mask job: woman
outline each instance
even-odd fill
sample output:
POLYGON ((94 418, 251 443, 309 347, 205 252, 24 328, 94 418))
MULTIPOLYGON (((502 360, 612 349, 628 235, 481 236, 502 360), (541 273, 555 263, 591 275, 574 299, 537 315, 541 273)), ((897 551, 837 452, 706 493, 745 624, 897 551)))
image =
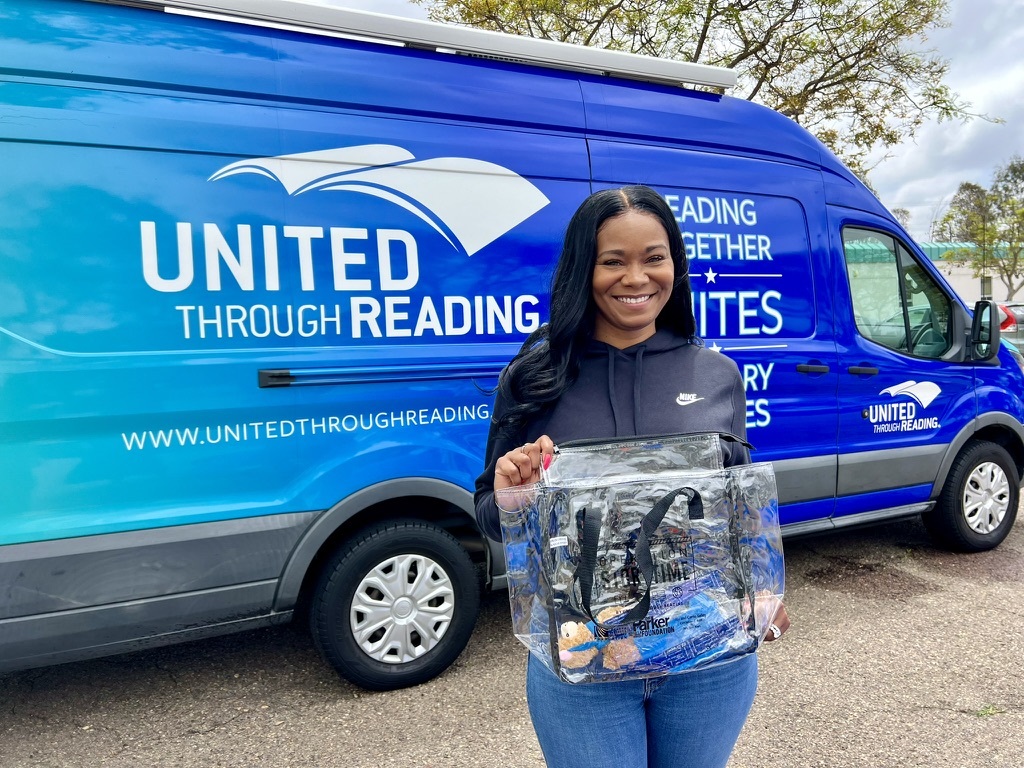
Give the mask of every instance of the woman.
MULTIPOLYGON (((501 376, 486 452, 487 467, 476 483, 476 515, 488 536, 501 540, 494 491, 538 480, 540 466, 552 454, 555 443, 579 439, 699 432, 729 432, 745 438, 745 395, 738 369, 730 359, 706 349, 697 339, 682 236, 669 208, 656 191, 641 185, 597 192, 584 201, 570 221, 552 284, 550 322, 531 335, 501 376)), ((756 656, 699 671, 653 679, 577 685, 565 684, 531 655, 526 673, 529 711, 546 760, 552 768, 610 766, 711 768, 725 765, 752 704, 757 680, 756 656)), ((726 466, 750 462, 747 450, 739 444, 722 441, 726 466)), ((774 620, 781 634, 790 625, 782 607, 774 620)))

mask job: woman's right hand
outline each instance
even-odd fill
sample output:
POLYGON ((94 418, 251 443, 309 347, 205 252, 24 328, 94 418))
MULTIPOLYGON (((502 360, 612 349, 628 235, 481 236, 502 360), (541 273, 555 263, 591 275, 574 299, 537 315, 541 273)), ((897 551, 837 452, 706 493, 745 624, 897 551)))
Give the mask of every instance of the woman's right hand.
POLYGON ((510 487, 532 483, 540 480, 540 470, 542 465, 546 467, 554 453, 554 443, 547 435, 543 435, 535 441, 527 443, 508 452, 498 459, 495 466, 494 485, 495 492, 510 487))

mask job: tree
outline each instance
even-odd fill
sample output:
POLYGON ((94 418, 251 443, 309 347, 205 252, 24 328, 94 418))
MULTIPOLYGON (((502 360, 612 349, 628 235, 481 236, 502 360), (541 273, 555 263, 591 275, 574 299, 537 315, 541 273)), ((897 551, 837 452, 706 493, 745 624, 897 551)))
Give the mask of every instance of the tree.
POLYGON ((991 192, 993 197, 996 217, 996 234, 1001 252, 995 262, 997 273, 1007 288, 1007 298, 1012 299, 1017 291, 1024 286, 1024 159, 1015 155, 1007 165, 997 170, 991 192))
POLYGON ((865 178, 867 156, 877 149, 885 150, 912 135, 926 119, 970 119, 969 106, 943 82, 949 64, 930 50, 920 49, 929 31, 946 25, 947 0, 670 0, 413 0, 426 7, 432 20, 476 26, 503 32, 602 47, 731 68, 739 74, 734 95, 768 105, 808 128, 865 178))
POLYGON ((969 182, 961 183, 938 230, 952 241, 973 243, 974 248, 951 251, 943 257, 954 263, 969 266, 974 276, 980 278, 995 273, 1007 289, 1007 298, 1011 300, 1024 285, 1024 159, 1015 156, 1004 166, 997 169, 990 190, 969 182))
POLYGON ((911 214, 909 210, 905 208, 898 207, 892 209, 891 212, 896 219, 904 229, 909 229, 911 218, 911 214))

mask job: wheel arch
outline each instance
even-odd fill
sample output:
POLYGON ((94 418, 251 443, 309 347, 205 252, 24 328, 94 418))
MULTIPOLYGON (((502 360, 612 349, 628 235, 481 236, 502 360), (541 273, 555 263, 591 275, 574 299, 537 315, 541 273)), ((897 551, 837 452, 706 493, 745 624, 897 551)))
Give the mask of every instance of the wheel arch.
POLYGON ((930 498, 935 501, 940 496, 954 462, 967 443, 973 440, 988 441, 1001 446, 1008 452, 1017 470, 1017 478, 1018 484, 1024 477, 1024 426, 1009 414, 992 412, 981 415, 963 429, 949 445, 944 455, 931 490, 930 498))
POLYGON ((485 578, 489 579, 492 557, 486 538, 476 525, 472 494, 459 486, 432 478, 408 478, 375 484, 339 502, 320 515, 298 541, 283 570, 274 601, 274 611, 300 610, 324 563, 342 542, 369 525, 386 520, 409 519, 432 523, 445 530, 458 541, 485 578))

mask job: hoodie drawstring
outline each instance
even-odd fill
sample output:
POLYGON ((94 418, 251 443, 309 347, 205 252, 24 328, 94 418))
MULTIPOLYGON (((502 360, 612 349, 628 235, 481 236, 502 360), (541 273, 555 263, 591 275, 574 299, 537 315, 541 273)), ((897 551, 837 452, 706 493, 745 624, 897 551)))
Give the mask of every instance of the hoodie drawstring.
POLYGON ((615 437, 619 437, 619 420, 616 407, 615 386, 615 371, 614 358, 615 352, 614 348, 609 347, 607 351, 608 369, 607 375, 608 379, 608 393, 609 401, 613 418, 614 432, 615 437))
POLYGON ((641 412, 640 408, 642 385, 643 358, 646 347, 642 346, 637 350, 633 392, 634 401, 633 405, 634 409, 634 429, 636 435, 643 435, 646 433, 641 429, 640 420, 640 416, 641 412))
MULTIPOLYGON (((646 346, 640 346, 636 352, 633 376, 633 435, 641 435, 645 434, 641 429, 641 407, 643 360, 646 346)), ((622 353, 610 347, 607 352, 608 368, 607 376, 608 380, 608 396, 613 419, 614 433, 616 437, 622 436, 615 386, 615 356, 622 353)))

